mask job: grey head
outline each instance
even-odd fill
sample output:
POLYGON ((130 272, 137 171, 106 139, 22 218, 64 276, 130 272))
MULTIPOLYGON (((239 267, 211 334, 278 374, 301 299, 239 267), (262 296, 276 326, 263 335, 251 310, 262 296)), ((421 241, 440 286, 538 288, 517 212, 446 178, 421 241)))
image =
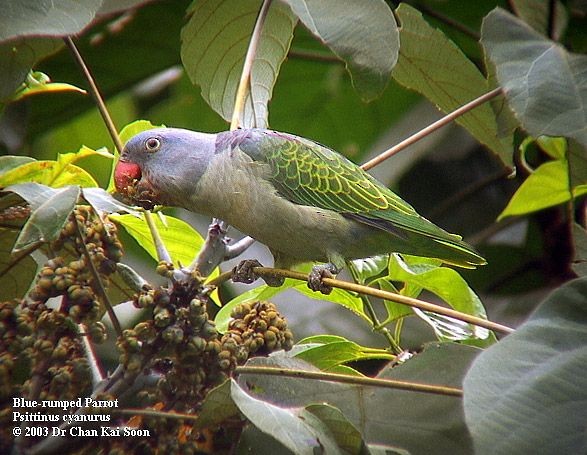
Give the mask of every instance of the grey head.
POLYGON ((215 145, 216 135, 175 128, 157 128, 142 132, 134 136, 126 143, 115 172, 115 181, 118 192, 126 193, 131 182, 136 183, 139 190, 149 193, 154 203, 167 205, 182 206, 181 202, 193 192, 202 176, 206 171, 215 153, 215 145))

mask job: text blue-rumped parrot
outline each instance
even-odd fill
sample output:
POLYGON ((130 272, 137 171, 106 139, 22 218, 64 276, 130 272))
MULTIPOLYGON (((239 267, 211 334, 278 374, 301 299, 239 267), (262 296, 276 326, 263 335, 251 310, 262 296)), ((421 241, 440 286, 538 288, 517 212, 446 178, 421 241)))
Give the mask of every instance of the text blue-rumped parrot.
POLYGON ((259 129, 243 129, 215 134, 208 134, 173 128, 158 128, 139 133, 126 143, 115 171, 115 183, 118 191, 140 205, 151 207, 155 204, 182 207, 191 211, 221 219, 268 246, 274 257, 276 267, 288 268, 298 263, 312 261, 326 262, 326 266, 317 266, 310 275, 309 284, 314 290, 329 291, 319 283, 322 277, 338 273, 348 260, 393 252, 436 258, 450 264, 469 268, 485 264, 485 260, 457 235, 446 232, 421 216, 407 203, 352 162, 334 151, 309 140, 289 134, 259 129))

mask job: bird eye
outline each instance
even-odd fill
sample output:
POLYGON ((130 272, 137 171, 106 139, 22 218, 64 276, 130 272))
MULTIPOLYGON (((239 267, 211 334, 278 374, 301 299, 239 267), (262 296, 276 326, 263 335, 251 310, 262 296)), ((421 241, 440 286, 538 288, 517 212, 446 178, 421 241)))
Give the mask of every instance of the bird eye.
POLYGON ((152 138, 147 139, 145 143, 146 149, 151 152, 155 152, 155 151, 159 150, 161 144, 159 139, 154 137, 150 137, 152 138))

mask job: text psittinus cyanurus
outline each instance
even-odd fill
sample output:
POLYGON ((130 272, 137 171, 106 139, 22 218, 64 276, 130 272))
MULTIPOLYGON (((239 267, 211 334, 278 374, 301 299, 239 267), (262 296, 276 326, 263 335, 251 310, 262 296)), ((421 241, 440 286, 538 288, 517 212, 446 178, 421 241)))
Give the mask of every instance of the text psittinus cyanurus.
POLYGON ((268 246, 274 256, 276 267, 288 268, 297 263, 312 261, 327 262, 327 266, 313 270, 318 279, 326 272, 338 273, 347 260, 394 252, 441 259, 447 263, 468 268, 485 264, 485 260, 457 235, 448 233, 419 215, 410 205, 345 157, 312 141, 292 135, 268 130, 246 129, 210 134, 172 128, 160 128, 142 132, 128 141, 120 157, 114 176, 117 190, 138 204, 148 207, 157 204, 179 207, 221 219, 268 246))

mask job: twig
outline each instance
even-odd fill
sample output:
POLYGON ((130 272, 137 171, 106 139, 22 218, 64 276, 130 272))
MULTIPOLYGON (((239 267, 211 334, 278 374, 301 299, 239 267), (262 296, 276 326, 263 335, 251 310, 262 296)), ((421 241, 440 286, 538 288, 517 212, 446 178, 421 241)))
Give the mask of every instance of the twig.
POLYGON ((243 114, 246 98, 249 92, 251 73, 264 23, 272 0, 264 0, 258 15, 249 44, 242 71, 241 76, 237 90, 231 123, 230 130, 234 130, 239 127, 241 115, 243 114))
POLYGON ((446 125, 458 117, 468 112, 478 106, 501 94, 503 89, 497 88, 492 90, 464 105, 442 118, 404 140, 365 163, 360 167, 366 171, 377 165, 416 142, 440 128, 446 125))
POLYGON ((117 130, 104 102, 103 98, 100 93, 93 77, 89 69, 70 36, 64 38, 65 43, 73 54, 74 58, 88 82, 90 91, 95 101, 99 111, 107 128, 117 150, 121 154, 123 146, 117 130))
POLYGON ((153 219, 152 213, 146 209, 144 212, 145 219, 149 228, 156 249, 157 255, 159 261, 164 261, 168 263, 173 262, 170 255, 162 240, 158 230, 153 219))
POLYGON ((114 329, 118 337, 122 335, 122 329, 102 282, 101 278, 93 262, 83 238, 79 222, 76 217, 76 220, 75 224, 78 238, 80 242, 80 247, 87 263, 87 266, 91 273, 93 278, 91 286, 99 296, 108 313, 114 329))
POLYGON ((271 367, 245 366, 237 366, 235 369, 235 374, 253 374, 270 375, 303 379, 314 379, 358 385, 397 389, 418 392, 444 395, 449 396, 462 397, 463 393, 461 389, 445 386, 434 385, 387 379, 382 379, 323 372, 300 370, 293 370, 271 367))
MULTIPOLYGON (((448 308, 399 294, 386 291, 358 284, 331 278, 323 278, 324 284, 334 287, 391 301, 450 317, 484 328, 502 333, 512 333, 516 330, 507 326, 484 319, 448 308)), ((291 278, 303 281, 307 281, 307 275, 303 273, 288 270, 263 267, 255 267, 251 270, 256 274, 262 276, 273 276, 287 278, 291 278)), ((232 276, 231 272, 225 272, 207 284, 214 286, 228 280, 232 276)))

